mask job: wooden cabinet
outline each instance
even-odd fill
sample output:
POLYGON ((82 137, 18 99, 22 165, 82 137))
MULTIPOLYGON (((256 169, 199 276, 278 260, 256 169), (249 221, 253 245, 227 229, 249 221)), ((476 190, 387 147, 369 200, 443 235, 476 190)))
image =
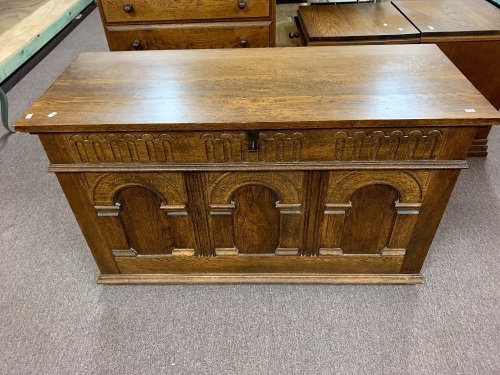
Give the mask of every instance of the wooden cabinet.
POLYGON ((300 283, 421 283, 420 271, 460 170, 466 166, 464 159, 478 125, 499 123, 500 115, 434 45, 400 46, 353 46, 298 48, 154 51, 82 54, 30 109, 16 125, 16 129, 38 134, 58 179, 98 265, 101 283, 287 282, 300 283), (382 69, 364 69, 366 60, 378 60, 382 69))
MULTIPOLYGON (((440 0, 434 1, 425 0, 421 1, 395 1, 391 3, 369 4, 347 4, 299 7, 297 22, 300 36, 304 46, 362 44, 435 43, 489 101, 495 108, 500 109, 500 69, 498 68, 500 59, 500 10, 484 0, 440 0)), ((481 127, 469 151, 469 156, 487 156, 487 137, 491 127, 481 127)), ((376 61, 368 61, 366 65, 374 66, 380 63, 376 61)))
POLYGON ((306 46, 360 44, 386 44, 419 43, 419 32, 391 3, 363 4, 347 4, 312 6, 299 6, 297 24, 302 43, 306 46))
POLYGON ((201 1, 175 0, 139 0, 135 1, 123 0, 99 0, 99 8, 110 50, 114 51, 164 49, 224 48, 245 47, 264 47, 275 46, 275 2, 268 0, 205 0, 201 1))
MULTIPOLYGON (((421 43, 435 43, 460 70, 490 102, 496 108, 500 110, 500 9, 484 0, 441 0, 437 1, 393 1, 393 4, 421 31, 421 43)), ((487 156, 487 138, 491 127, 485 127, 479 130, 470 151, 470 156, 487 156)))

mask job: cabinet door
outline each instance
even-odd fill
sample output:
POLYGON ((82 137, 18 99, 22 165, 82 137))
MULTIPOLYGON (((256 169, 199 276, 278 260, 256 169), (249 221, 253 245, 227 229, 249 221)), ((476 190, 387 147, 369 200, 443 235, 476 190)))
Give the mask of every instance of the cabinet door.
POLYGON ((304 219, 304 210, 302 202, 302 188, 304 176, 304 172, 228 172, 224 173, 207 173, 208 185, 208 205, 210 221, 210 229, 213 239, 213 256, 230 256, 243 255, 247 256, 302 255, 302 231, 304 219))

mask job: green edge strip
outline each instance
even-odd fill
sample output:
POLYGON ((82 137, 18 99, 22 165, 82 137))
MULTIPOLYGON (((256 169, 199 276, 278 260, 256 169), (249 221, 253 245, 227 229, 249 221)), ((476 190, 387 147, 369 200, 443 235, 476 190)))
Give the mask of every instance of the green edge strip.
POLYGON ((33 39, 24 46, 16 53, 5 61, 0 67, 0 83, 2 82, 27 61, 57 34, 90 4, 91 4, 93 0, 80 0, 69 9, 49 27, 33 37, 33 39))

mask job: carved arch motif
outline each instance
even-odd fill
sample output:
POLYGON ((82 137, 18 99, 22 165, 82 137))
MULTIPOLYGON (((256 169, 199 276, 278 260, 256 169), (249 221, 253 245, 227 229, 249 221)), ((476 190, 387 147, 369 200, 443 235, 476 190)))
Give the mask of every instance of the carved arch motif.
MULTIPOLYGON (((274 239, 273 243, 278 245, 274 252, 269 252, 269 248, 265 251, 269 255, 299 255, 301 244, 300 228, 303 217, 301 190, 304 174, 303 172, 288 172, 284 173, 264 172, 229 172, 218 176, 211 185, 209 193, 209 206, 215 244, 214 253, 218 256, 236 256, 246 252, 237 248, 237 237, 242 235, 237 228, 243 228, 239 220, 245 221, 249 226, 244 229, 254 233, 265 233, 274 239), (273 220, 280 227, 271 230, 257 229, 267 221, 262 219, 262 215, 275 216, 275 212, 279 216, 273 220), (255 199, 260 195, 262 199, 255 199), (244 204, 251 201, 251 204, 244 204)), ((259 253, 259 251, 254 251, 252 255, 259 253)))
POLYGON ((103 224, 108 232, 113 233, 112 254, 117 257, 153 256, 157 257, 178 255, 189 256, 195 255, 195 245, 193 223, 186 206, 187 196, 183 187, 183 181, 181 173, 168 173, 164 174, 156 173, 113 173, 105 175, 98 180, 93 192, 94 207, 98 216, 103 217, 103 224), (149 216, 152 222, 144 223, 144 216, 149 216))
POLYGON ((162 199, 164 203, 169 202, 169 204, 185 204, 185 195, 183 191, 171 181, 177 179, 169 178, 157 173, 138 173, 134 174, 116 173, 110 173, 100 180, 94 190, 93 197, 95 205, 114 205, 115 197, 119 190, 123 189, 124 187, 138 185, 156 192, 162 199))
POLYGON ((330 192, 327 198, 327 202, 348 203, 351 196, 358 190, 365 186, 378 184, 391 186, 399 192, 401 202, 420 202, 422 197, 422 186, 418 180, 408 172, 402 171, 355 171, 348 174, 331 186, 330 192))
POLYGON ((247 185, 263 185, 275 192, 279 198, 280 203, 296 203, 300 202, 300 194, 299 189, 294 181, 291 177, 292 172, 287 174, 281 173, 260 172, 248 173, 238 173, 228 172, 219 177, 211 187, 210 200, 211 204, 226 204, 230 203, 232 194, 240 187, 247 185))
MULTIPOLYGON (((415 225, 420 211, 423 193, 423 188, 417 177, 406 171, 355 171, 345 174, 341 178, 330 185, 325 207, 323 221, 321 227, 321 243, 318 255, 329 256, 344 256, 344 250, 342 246, 344 233, 362 233, 363 228, 346 228, 346 218, 353 208, 351 200, 355 193, 367 187, 377 185, 383 185, 391 187, 399 196, 394 202, 392 210, 396 215, 392 227, 387 244, 380 252, 379 256, 404 256, 415 225)), ((369 256, 373 256, 373 249, 367 249, 369 256)), ((363 206, 371 203, 364 201, 363 206)))

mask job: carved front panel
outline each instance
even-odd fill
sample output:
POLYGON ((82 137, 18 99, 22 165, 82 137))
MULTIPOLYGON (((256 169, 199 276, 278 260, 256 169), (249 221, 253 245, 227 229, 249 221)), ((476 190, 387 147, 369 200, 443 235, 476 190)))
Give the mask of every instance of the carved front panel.
POLYGON ((220 256, 239 255, 300 255, 302 235, 302 226, 304 214, 302 204, 302 186, 304 173, 300 172, 276 173, 266 172, 243 173, 239 172, 230 172, 226 173, 209 173, 209 188, 208 192, 210 216, 210 225, 214 240, 214 255, 220 256))
POLYGON ((240 254, 273 254, 279 246, 280 228, 280 214, 274 203, 279 201, 277 194, 271 189, 260 185, 247 185, 239 188, 233 193, 234 208, 232 221, 234 244, 240 254))
POLYGON ((171 220, 161 210, 162 202, 159 196, 147 188, 132 186, 122 188, 115 196, 116 203, 120 208, 118 218, 124 230, 130 249, 133 249, 141 254, 171 254, 176 245, 171 220))
POLYGON ((82 175, 81 179, 87 185, 89 196, 94 205, 96 215, 100 217, 108 236, 113 254, 117 257, 191 255, 196 255, 193 222, 189 211, 183 176, 176 173, 112 173, 106 174, 88 173, 82 175))
POLYGON ((350 199, 351 207, 346 211, 340 246, 343 254, 377 254, 388 246, 390 235, 393 229, 395 219, 397 214, 394 203, 399 199, 399 193, 394 188, 387 185, 379 184, 374 184, 363 187, 354 192, 350 199))
POLYGON ((407 263, 407 269, 415 263, 415 249, 428 231, 426 224, 433 206, 445 205, 435 200, 440 185, 455 178, 457 172, 446 170, 462 168, 462 164, 449 159, 447 143, 460 138, 452 129, 326 129, 168 132, 99 134, 61 134, 45 140, 44 147, 57 155, 51 167, 62 181, 69 181, 65 193, 70 197, 76 186, 87 197, 72 204, 87 207, 83 221, 92 220, 92 232, 85 234, 89 243, 99 243, 92 251, 106 272, 139 275, 264 275, 296 275, 297 280, 304 275, 365 275, 398 274, 407 263))
POLYGON ((404 256, 409 241, 418 218, 428 177, 430 171, 385 171, 368 170, 364 171, 340 172, 330 172, 327 194, 325 201, 322 206, 323 211, 320 234, 319 256, 345 256, 354 254, 370 256, 385 256, 389 255, 404 256))
POLYGON ((290 163, 314 161, 403 160, 416 160, 437 159, 444 143, 448 129, 401 129, 357 129, 281 130, 277 131, 269 130, 240 131, 123 133, 109 134, 103 133, 66 135, 66 143, 68 152, 74 163, 213 163, 284 162, 290 163))

